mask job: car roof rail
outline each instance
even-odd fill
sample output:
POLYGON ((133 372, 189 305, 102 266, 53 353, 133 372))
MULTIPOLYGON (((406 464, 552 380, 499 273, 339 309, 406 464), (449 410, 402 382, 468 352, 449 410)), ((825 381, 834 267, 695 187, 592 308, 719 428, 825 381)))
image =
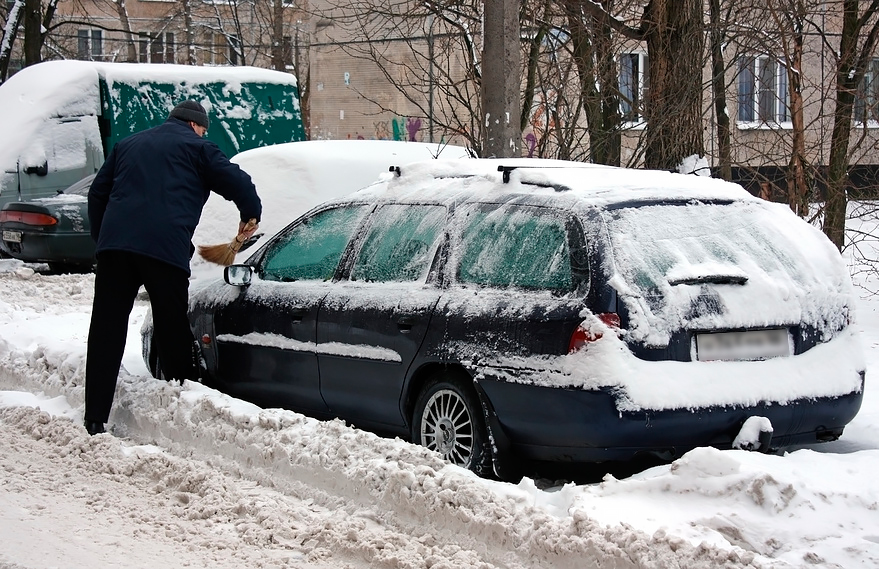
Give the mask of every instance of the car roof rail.
MULTIPOLYGON (((557 169, 565 167, 553 166, 502 166, 498 166, 498 171, 503 173, 502 174, 503 183, 506 184, 510 182, 510 173, 514 170, 522 168, 543 169, 557 169)), ((541 183, 527 182, 527 184, 544 188, 551 188, 558 192, 562 192, 571 191, 570 187, 560 184, 545 184, 541 183)))
POLYGON ((554 169, 568 169, 568 166, 550 165, 522 165, 508 166, 500 165, 496 168, 498 172, 502 172, 503 183, 509 183, 510 179, 510 173, 515 170, 520 169, 537 169, 541 170, 554 169))

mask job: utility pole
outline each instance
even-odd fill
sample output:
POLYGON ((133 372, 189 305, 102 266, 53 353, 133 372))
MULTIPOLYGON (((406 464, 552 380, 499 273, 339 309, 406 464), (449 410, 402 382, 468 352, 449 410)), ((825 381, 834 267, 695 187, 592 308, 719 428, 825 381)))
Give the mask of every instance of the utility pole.
POLYGON ((521 91, 520 68, 521 54, 518 0, 484 0, 484 40, 482 64, 482 98, 484 118, 483 139, 483 157, 507 158, 521 156, 521 132, 520 123, 521 91))

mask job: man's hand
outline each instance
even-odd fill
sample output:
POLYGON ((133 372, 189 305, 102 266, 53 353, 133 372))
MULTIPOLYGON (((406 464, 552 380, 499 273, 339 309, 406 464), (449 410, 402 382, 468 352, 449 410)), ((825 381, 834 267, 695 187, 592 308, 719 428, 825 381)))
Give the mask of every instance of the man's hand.
POLYGON ((255 220, 251 220, 247 222, 241 221, 239 222, 238 237, 242 242, 248 239, 258 230, 259 224, 255 220))

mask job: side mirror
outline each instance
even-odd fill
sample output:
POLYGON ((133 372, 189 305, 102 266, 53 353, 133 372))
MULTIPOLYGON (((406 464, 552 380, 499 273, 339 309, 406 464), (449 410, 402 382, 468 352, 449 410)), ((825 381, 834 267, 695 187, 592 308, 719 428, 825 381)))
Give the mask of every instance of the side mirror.
POLYGON ((227 284, 240 287, 245 287, 250 285, 254 271, 252 266, 240 264, 225 266, 224 273, 224 279, 227 284))
POLYGON ((26 166, 24 170, 25 174, 35 174, 38 176, 46 176, 48 173, 48 165, 46 160, 43 163, 37 166, 26 166))

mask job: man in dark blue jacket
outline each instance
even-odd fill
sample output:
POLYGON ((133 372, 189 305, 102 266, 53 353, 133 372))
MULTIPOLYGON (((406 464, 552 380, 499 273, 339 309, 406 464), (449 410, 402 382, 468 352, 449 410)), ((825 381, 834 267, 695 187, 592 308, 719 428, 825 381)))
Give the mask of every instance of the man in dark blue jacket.
MULTIPOLYGON (((187 316, 190 261, 194 249, 191 241, 204 205, 212 191, 235 203, 240 213, 239 233, 248 219, 260 219, 261 203, 250 177, 226 157, 216 144, 203 138, 209 126, 209 119, 203 107, 195 101, 184 101, 175 107, 163 124, 121 140, 112 150, 92 183, 88 198, 88 210, 97 259, 95 290, 88 342, 85 395, 85 426, 90 434, 102 433, 110 413, 125 344, 129 316, 140 287, 144 286, 150 298, 157 345, 162 372, 167 379, 196 379, 197 371, 193 356, 193 339, 187 316)), ((256 231, 255 227, 243 234, 248 238, 256 231)))

